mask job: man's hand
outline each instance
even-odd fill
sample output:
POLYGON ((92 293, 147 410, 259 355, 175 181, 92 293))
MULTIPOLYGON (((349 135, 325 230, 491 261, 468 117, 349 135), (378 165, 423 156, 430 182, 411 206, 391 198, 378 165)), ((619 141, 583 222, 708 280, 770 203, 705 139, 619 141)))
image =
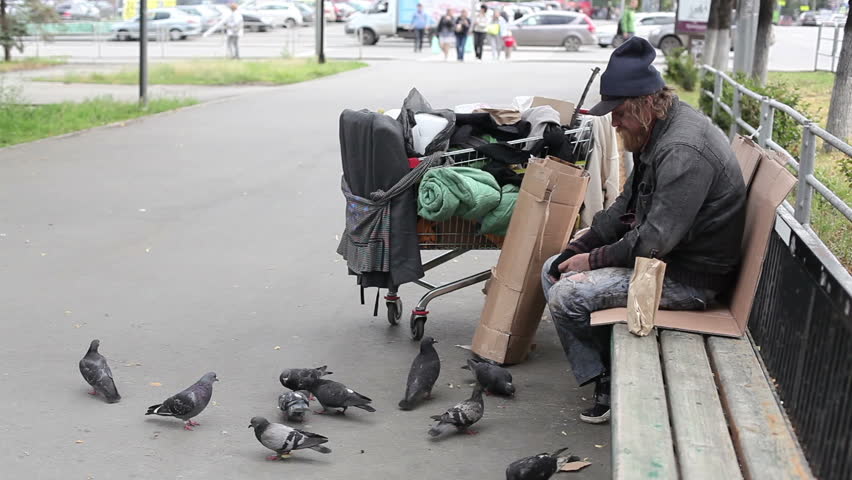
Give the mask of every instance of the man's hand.
POLYGON ((589 253, 584 253, 575 255, 560 264, 558 268, 561 273, 572 272, 578 273, 588 271, 590 270, 589 253))

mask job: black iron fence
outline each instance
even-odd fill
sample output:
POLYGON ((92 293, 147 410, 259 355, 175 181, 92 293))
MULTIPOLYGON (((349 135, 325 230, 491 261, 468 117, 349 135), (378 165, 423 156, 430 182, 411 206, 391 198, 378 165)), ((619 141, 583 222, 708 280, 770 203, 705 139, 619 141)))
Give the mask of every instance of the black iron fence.
POLYGON ((852 298, 848 273, 826 266, 824 245, 810 241, 810 234, 797 223, 789 211, 782 206, 779 210, 778 222, 770 240, 768 251, 749 324, 751 334, 777 390, 813 472, 819 479, 852 479, 852 298))

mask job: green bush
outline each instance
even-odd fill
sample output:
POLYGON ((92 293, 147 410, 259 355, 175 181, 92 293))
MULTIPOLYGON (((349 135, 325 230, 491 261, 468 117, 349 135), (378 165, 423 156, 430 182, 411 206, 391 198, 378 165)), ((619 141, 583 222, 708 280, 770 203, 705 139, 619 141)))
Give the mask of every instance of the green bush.
MULTIPOLYGON (((750 77, 740 73, 732 76, 734 80, 754 92, 762 96, 766 96, 785 104, 807 117, 811 117, 809 111, 810 105, 804 101, 798 88, 783 82, 768 82, 764 87, 750 77)), ((776 110, 774 116, 772 139, 794 156, 798 156, 801 140, 802 128, 795 120, 785 113, 776 110)), ((740 102, 740 113, 743 120, 750 125, 756 128, 760 123, 760 102, 748 96, 741 95, 740 102)), ((724 131, 728 133, 731 123, 731 116, 719 108, 717 114, 712 120, 724 131)), ((702 95, 699 102, 701 110, 708 116, 712 116, 712 110, 713 100, 710 96, 702 95)), ((723 103, 730 106, 733 102, 733 87, 723 81, 722 99, 723 103)), ((702 79, 702 88, 712 92, 714 88, 714 75, 706 74, 702 79)))
POLYGON ((687 52, 684 48, 675 48, 666 57, 666 76, 686 91, 694 91, 698 78, 699 69, 692 55, 687 52))

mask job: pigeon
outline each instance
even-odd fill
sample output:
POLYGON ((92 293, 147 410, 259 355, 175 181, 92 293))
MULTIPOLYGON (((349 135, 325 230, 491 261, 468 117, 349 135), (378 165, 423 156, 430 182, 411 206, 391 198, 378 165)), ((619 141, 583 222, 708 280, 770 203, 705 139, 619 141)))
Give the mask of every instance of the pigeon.
POLYGON ((331 449, 321 445, 328 442, 328 438, 317 434, 295 429, 285 425, 276 423, 271 423, 263 417, 253 417, 248 428, 254 428, 255 436, 262 445, 276 452, 277 455, 267 457, 267 460, 277 460, 283 456, 288 456, 292 450, 309 449, 326 454, 331 453, 331 449))
POLYGON ((507 369, 487 362, 482 360, 471 358, 463 368, 473 372, 478 383, 483 386, 484 390, 488 393, 509 396, 513 396, 515 392, 515 388, 512 382, 512 375, 507 369))
POLYGON ((429 436, 436 437, 455 427, 458 431, 462 431, 472 435, 478 433, 468 428, 482 418, 484 411, 484 404, 482 396, 483 388, 480 384, 476 384, 470 398, 454 406, 441 415, 431 416, 432 419, 439 422, 429 430, 429 436))
POLYGON ((399 408, 403 410, 411 410, 416 404, 425 398, 429 398, 432 389, 440 373, 440 360, 436 351, 433 345, 437 342, 431 337, 427 336, 422 339, 420 346, 420 352, 415 358, 411 366, 408 377, 405 395, 403 399, 399 402, 399 408))
POLYGON ((318 413, 324 413, 330 408, 339 408, 343 409, 339 413, 344 414, 347 408, 352 407, 359 408, 371 412, 377 411, 373 407, 368 404, 372 402, 371 399, 354 391, 341 383, 329 380, 319 379, 309 390, 316 398, 323 408, 323 411, 318 413))
POLYGON ((306 412, 310 410, 309 405, 309 393, 302 391, 290 391, 281 394, 278 401, 280 409, 285 413, 288 420, 300 422, 304 421, 304 416, 306 412))
POLYGON ((547 453, 543 453, 533 456, 525 457, 510 464, 506 470, 506 480, 547 480, 553 475, 565 464, 572 461, 580 461, 579 457, 571 455, 561 455, 568 448, 563 448, 551 454, 547 453))
POLYGON ((93 389, 89 394, 96 395, 99 393, 105 398, 108 403, 115 403, 119 401, 121 397, 116 388, 111 370, 107 363, 106 358, 101 355, 98 351, 100 341, 95 338, 91 343, 86 355, 80 360, 79 365, 80 372, 86 381, 93 389))
POLYGON ((206 374, 194 384, 181 392, 167 399, 161 404, 150 406, 147 411, 146 415, 172 416, 185 420, 185 424, 184 429, 193 431, 192 427, 200 424, 191 420, 194 417, 200 414, 206 407, 212 396, 212 383, 219 380, 214 372, 210 372, 206 374))
POLYGON ((279 379, 283 386, 294 391, 307 390, 323 376, 334 373, 327 370, 327 365, 316 368, 306 368, 286 369, 281 372, 279 379))

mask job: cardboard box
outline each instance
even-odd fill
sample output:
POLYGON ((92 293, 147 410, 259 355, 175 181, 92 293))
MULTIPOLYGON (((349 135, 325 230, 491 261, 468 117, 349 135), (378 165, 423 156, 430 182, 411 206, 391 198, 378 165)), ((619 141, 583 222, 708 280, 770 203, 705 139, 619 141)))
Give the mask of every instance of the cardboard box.
POLYGON ((488 285, 486 301, 472 344, 472 351, 482 357, 501 363, 518 363, 527 356, 545 307, 545 301, 541 287, 540 274, 544 261, 563 250, 569 239, 585 195, 589 177, 582 169, 552 157, 532 160, 527 168, 518 198, 497 265, 492 271, 492 277, 488 285))
MULTIPOLYGON (((747 189, 746 216, 742 248, 742 263, 729 305, 721 305, 705 311, 658 311, 655 321, 656 327, 734 337, 741 337, 745 332, 761 273, 770 234, 775 224, 777 208, 786 197, 797 179, 784 168, 774 152, 766 152, 749 139, 741 136, 734 140, 732 147, 739 161, 747 189)), ((592 326, 624 322, 628 313, 624 307, 593 312, 591 322, 592 326)))
POLYGON ((534 97, 530 106, 533 107, 548 105, 554 108, 559 113, 562 126, 569 123, 573 114, 576 106, 570 102, 544 97, 534 97))

